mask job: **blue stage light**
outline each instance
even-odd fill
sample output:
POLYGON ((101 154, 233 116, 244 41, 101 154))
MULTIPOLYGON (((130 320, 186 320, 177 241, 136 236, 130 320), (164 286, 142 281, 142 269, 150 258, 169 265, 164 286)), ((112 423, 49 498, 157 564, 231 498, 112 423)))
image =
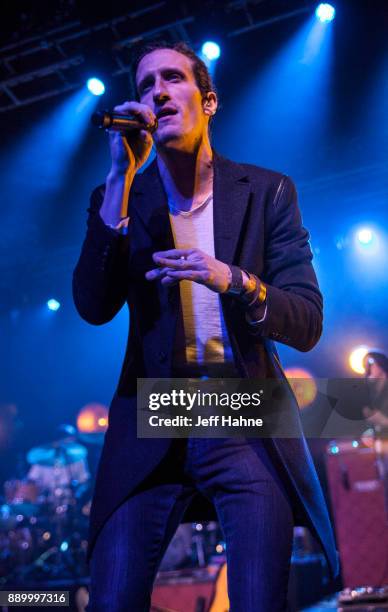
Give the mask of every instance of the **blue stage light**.
POLYGON ((105 91, 105 86, 103 82, 99 79, 94 77, 88 79, 87 84, 88 89, 93 95, 98 96, 102 95, 105 91))
POLYGON ((49 310, 53 311, 57 311, 60 307, 60 302, 59 302, 55 299, 52 298, 47 301, 47 306, 49 310))
POLYGON ((325 3, 320 3, 316 9, 315 14, 318 20, 322 22, 322 23, 326 23, 331 21, 334 19, 335 15, 335 9, 331 4, 325 3))
POLYGON ((364 259, 368 259, 373 258, 377 255, 383 256, 381 251, 386 248, 385 241, 381 232, 378 227, 369 226, 358 226, 353 229, 353 244, 356 252, 364 259))
POLYGON ((373 233, 371 229, 369 228, 361 228, 357 233, 357 238, 359 242, 363 245, 368 245, 372 243, 373 239, 373 233))
POLYGON ((220 46, 216 43, 212 41, 207 41, 203 44, 202 49, 202 55, 211 61, 215 60, 219 58, 221 53, 220 46))

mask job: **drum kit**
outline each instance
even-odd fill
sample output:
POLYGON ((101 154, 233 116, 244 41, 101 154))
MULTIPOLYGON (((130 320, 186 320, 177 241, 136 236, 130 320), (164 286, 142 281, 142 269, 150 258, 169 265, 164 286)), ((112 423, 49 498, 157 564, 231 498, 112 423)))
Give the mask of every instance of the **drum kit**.
POLYGON ((87 464, 87 448, 70 436, 57 441, 33 448, 27 454, 27 461, 30 467, 25 477, 21 479, 10 479, 4 483, 4 493, 0 503, 0 589, 9 584, 52 579, 79 578, 87 575, 86 556, 88 519, 90 511, 92 486, 87 464))
MULTIPOLYGON (((3 494, 0 498, 0 589, 5 589, 7 585, 45 582, 52 580, 77 580, 86 578, 89 574, 86 559, 88 529, 93 483, 88 467, 88 456, 94 448, 99 452, 103 438, 99 433, 79 434, 72 426, 61 426, 64 437, 56 441, 32 448, 27 453, 28 470, 24 477, 7 480, 4 484, 3 494)), ((204 567, 213 558, 225 555, 225 546, 218 522, 192 523, 180 525, 163 559, 160 569, 166 571, 192 567, 204 567)))

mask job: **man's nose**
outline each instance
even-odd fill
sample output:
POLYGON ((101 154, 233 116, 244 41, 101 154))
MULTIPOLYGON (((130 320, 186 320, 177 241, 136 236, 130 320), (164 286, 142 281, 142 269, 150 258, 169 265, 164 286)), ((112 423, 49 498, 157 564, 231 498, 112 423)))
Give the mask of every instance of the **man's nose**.
POLYGON ((169 98, 169 95, 164 82, 161 80, 157 80, 154 85, 153 98, 155 103, 165 100, 169 98))

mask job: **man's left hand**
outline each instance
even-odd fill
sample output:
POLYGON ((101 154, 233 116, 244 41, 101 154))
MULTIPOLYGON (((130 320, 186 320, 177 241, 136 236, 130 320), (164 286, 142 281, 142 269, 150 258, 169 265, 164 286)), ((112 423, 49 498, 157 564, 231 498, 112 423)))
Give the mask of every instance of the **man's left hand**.
POLYGON ((159 279, 164 286, 171 286, 182 280, 187 280, 203 284, 213 291, 219 293, 224 293, 229 288, 231 277, 231 272, 229 266, 211 256, 196 248, 190 249, 175 249, 153 253, 153 260, 159 267, 152 270, 146 273, 146 278, 151 281, 159 279))

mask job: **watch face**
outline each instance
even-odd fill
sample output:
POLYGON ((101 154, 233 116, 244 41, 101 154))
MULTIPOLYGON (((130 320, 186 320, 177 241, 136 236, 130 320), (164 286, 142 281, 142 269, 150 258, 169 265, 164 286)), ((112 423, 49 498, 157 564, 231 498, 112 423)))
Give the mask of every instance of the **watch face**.
POLYGON ((232 277, 231 281, 231 285, 229 289, 229 292, 233 294, 239 294, 242 292, 243 288, 243 278, 242 274, 241 269, 235 266, 231 266, 232 277))

